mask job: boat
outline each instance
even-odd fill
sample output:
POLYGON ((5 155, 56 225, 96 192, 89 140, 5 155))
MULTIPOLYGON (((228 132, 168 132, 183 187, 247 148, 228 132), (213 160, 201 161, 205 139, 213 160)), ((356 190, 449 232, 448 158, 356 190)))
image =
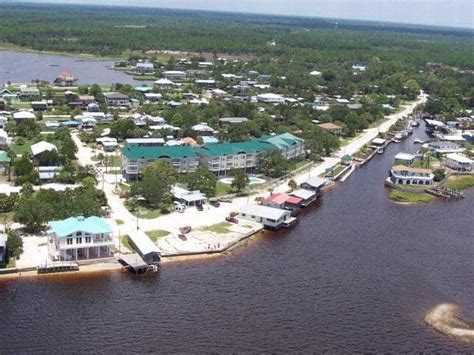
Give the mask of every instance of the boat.
POLYGON ((383 154, 384 153, 384 149, 381 147, 377 149, 377 154, 383 154))
POLYGON ((403 137, 401 133, 397 133, 394 137, 395 139, 399 141, 403 139, 403 137))
POLYGON ((417 127, 421 124, 417 121, 411 121, 411 123, 410 123, 412 127, 417 127))
POLYGON ((408 134, 412 134, 413 132, 413 128, 410 126, 409 125, 406 129, 406 130, 408 134))
POLYGON ((403 130, 401 134, 402 136, 404 138, 408 136, 408 132, 405 130, 404 132, 403 130))
POLYGON ((424 144, 424 141, 420 139, 415 139, 413 143, 416 144, 424 144))

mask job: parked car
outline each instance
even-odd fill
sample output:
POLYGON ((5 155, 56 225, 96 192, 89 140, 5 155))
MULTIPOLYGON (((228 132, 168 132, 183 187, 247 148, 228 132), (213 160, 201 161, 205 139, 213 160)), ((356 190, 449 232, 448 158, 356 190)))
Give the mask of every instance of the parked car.
POLYGON ((228 222, 231 223, 238 224, 238 219, 234 217, 230 216, 228 216, 224 219, 228 222))
POLYGON ((220 207, 220 203, 216 200, 210 200, 209 203, 210 205, 217 208, 220 207))
POLYGON ((230 215, 230 217, 234 217, 238 216, 238 212, 231 212, 230 215))
POLYGON ((179 234, 178 236, 181 240, 186 241, 187 239, 187 237, 183 234, 179 234))
POLYGON ((184 205, 177 202, 176 201, 173 207, 174 211, 181 213, 184 213, 186 208, 184 205))
POLYGON ((192 227, 190 226, 183 226, 185 227, 180 227, 180 232, 181 234, 185 234, 189 233, 192 229, 192 227))
POLYGON ((219 198, 218 201, 222 203, 232 203, 232 199, 228 198, 219 198))

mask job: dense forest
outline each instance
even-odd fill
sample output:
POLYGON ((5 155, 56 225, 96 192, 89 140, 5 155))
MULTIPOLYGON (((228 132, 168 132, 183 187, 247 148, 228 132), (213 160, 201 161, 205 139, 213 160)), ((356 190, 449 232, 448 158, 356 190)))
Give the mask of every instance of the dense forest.
POLYGON ((447 30, 419 27, 399 27, 350 21, 340 21, 336 30, 332 20, 305 18, 216 13, 209 12, 89 6, 63 6, 2 4, 0 15, 0 42, 7 42, 35 49, 106 55, 117 55, 127 50, 141 50, 164 49, 226 53, 242 53, 280 57, 283 63, 290 59, 300 63, 319 63, 323 65, 340 61, 368 61, 374 57, 384 60, 400 60, 405 63, 419 65, 429 62, 438 62, 461 67, 472 67, 473 62, 474 42, 471 31, 447 30))

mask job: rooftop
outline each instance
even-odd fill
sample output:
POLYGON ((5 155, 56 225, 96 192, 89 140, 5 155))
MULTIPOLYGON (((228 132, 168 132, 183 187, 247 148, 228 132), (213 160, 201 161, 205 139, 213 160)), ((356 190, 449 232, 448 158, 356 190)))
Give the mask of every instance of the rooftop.
POLYGON ((418 173, 422 173, 431 174, 433 170, 429 169, 417 168, 408 167, 403 165, 397 165, 392 167, 392 170, 396 172, 403 172, 418 173))
POLYGON ((103 219, 95 216, 85 218, 85 217, 80 216, 78 217, 71 217, 67 219, 59 221, 53 221, 49 222, 49 226, 52 232, 58 237, 64 237, 76 232, 83 232, 93 234, 112 233, 111 228, 107 225, 103 219))

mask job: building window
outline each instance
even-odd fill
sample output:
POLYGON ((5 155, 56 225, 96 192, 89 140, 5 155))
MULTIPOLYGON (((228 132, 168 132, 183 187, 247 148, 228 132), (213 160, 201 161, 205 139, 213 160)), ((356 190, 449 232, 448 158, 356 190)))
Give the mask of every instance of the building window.
POLYGON ((76 240, 76 244, 81 244, 82 242, 82 237, 77 237, 76 240))
POLYGON ((77 236, 81 236, 81 232, 77 232, 76 235, 77 236))
POLYGON ((73 238, 67 238, 67 245, 72 245, 73 243, 73 238))
POLYGON ((91 243, 91 236, 86 236, 85 239, 85 243, 91 243))

